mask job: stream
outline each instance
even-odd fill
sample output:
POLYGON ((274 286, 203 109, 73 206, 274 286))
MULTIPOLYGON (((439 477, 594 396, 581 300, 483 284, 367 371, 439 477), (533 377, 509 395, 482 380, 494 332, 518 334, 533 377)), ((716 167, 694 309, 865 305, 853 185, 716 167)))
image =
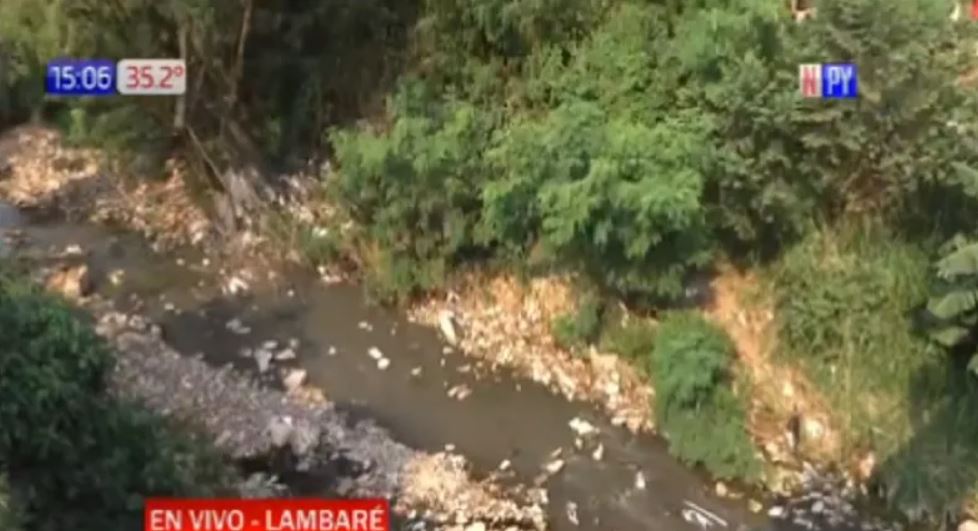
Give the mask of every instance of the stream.
MULTIPOLYGON (((186 249, 163 255, 155 253, 141 237, 99 226, 38 219, 0 203, 0 233, 15 226, 27 239, 19 253, 43 253, 76 245, 85 251, 98 293, 115 299, 121 312, 139 311, 161 325, 165 341, 185 355, 201 355, 212 365, 232 364, 274 385, 280 385, 279 369, 301 367, 308 372, 308 384, 321 388, 329 400, 357 415, 370 416, 404 444, 427 451, 443 451, 449 444, 472 463, 476 477, 485 477, 507 459, 511 464, 512 481, 531 484, 558 447, 566 465, 543 484, 548 489, 550 525, 553 530, 676 531, 707 529, 770 530, 820 529, 838 531, 884 529, 855 514, 831 523, 826 519, 769 518, 770 499, 757 515, 748 510, 747 499, 717 498, 711 481, 672 459, 661 439, 612 426, 607 417, 589 404, 568 402, 538 384, 499 371, 476 377, 475 361, 448 351, 435 329, 411 323, 395 311, 369 305, 356 285, 327 285, 309 271, 286 271, 284 282, 256 282, 240 295, 223 295, 216 264, 204 265, 206 257, 198 251, 186 249), (282 347, 298 340, 295 360, 271 361, 271 368, 261 374, 254 359, 240 353, 274 340, 282 347), (581 417, 596 428, 605 454, 601 460, 592 459, 591 448, 576 450, 570 420, 581 417), (473 391, 464 401, 448 397, 448 389, 463 383, 473 391), (383 371, 367 351, 377 348, 391 364, 383 371), (248 334, 228 329, 232 319, 251 329, 248 334), (116 269, 126 273, 118 286, 107 278, 116 269), (576 525, 568 515, 568 503, 576 506, 576 525), (639 473, 644 479, 644 488, 635 481, 639 473)), ((0 257, 13 251, 0 241, 0 257)))

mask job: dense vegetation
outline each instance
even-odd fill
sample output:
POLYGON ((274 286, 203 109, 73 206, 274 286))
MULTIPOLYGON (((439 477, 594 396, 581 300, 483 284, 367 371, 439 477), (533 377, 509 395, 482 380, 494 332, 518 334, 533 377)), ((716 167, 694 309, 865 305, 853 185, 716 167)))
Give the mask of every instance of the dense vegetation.
MULTIPOLYGON (((938 516, 974 492, 978 479, 973 451, 973 377, 965 370, 975 349, 976 311, 974 245, 941 246, 955 236, 972 242, 978 228, 978 93, 957 81, 974 63, 975 25, 949 21, 951 0, 819 0, 817 16, 799 25, 777 0, 450 0, 209 3, 193 0, 44 3, 29 0, 1 0, 6 11, 0 22, 0 77, 0 120, 12 122, 32 114, 60 120, 76 139, 182 156, 202 183, 234 196, 229 175, 242 160, 285 163, 329 151, 339 169, 322 174, 324 193, 339 210, 333 224, 353 221, 352 230, 296 239, 314 260, 355 255, 376 293, 396 300, 439 287, 458 266, 489 262, 530 272, 560 270, 576 273, 592 291, 655 312, 681 298, 691 277, 723 257, 769 273, 782 361, 801 366, 831 402, 846 435, 841 461, 867 450, 875 451, 889 498, 912 514, 938 516), (58 54, 188 57, 194 89, 186 100, 46 101, 36 91, 43 61, 58 54), (802 100, 797 94, 798 63, 848 61, 858 65, 861 97, 855 101, 802 100)), ((656 410, 676 454, 724 476, 752 473, 739 400, 729 378, 730 346, 713 328, 690 317, 672 317, 658 332, 629 328, 602 334, 601 301, 583 301, 578 311, 555 322, 554 333, 568 346, 600 340, 639 362, 668 393, 656 410), (709 441, 696 436, 699 421, 692 410, 724 420, 709 441)), ((274 178, 250 179, 257 190, 274 178)))
POLYGON ((154 495, 206 495, 216 493, 228 476, 221 459, 204 445, 133 404, 120 403, 107 394, 106 386, 113 359, 109 350, 89 328, 75 318, 64 304, 42 295, 4 274, 0 281, 0 397, 0 471, 4 480, 0 485, 0 528, 17 525, 39 530, 97 530, 138 528, 142 521, 142 499, 154 495))
POLYGON ((701 464, 721 478, 757 479, 759 467, 754 448, 746 433, 746 420, 742 406, 731 391, 734 346, 723 330, 693 312, 669 315, 662 323, 657 333, 652 355, 654 383, 657 394, 656 415, 662 433, 671 441, 672 451, 684 461, 694 464, 701 464))

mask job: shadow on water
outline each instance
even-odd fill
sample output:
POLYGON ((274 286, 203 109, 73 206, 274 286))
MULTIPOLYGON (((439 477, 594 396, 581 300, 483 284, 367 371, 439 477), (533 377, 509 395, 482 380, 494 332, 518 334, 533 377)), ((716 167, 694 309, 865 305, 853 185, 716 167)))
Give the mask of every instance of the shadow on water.
MULTIPOLYGON (((102 295, 114 298, 123 311, 139 311, 162 325, 165 340, 185 355, 201 355, 213 365, 232 364, 263 379, 270 385, 279 385, 279 370, 300 366, 308 371, 308 383, 320 387, 340 407, 377 420, 401 441, 420 450, 439 451, 450 444, 471 461, 477 476, 489 475, 506 459, 512 463, 513 480, 532 484, 557 448, 562 452, 563 470, 546 480, 552 529, 675 531, 703 529, 770 530, 802 529, 785 521, 775 521, 747 510, 746 501, 715 497, 711 483, 671 458, 660 438, 633 435, 613 425, 591 405, 566 401, 539 385, 503 372, 482 371, 474 360, 447 351, 434 329, 411 323, 394 312, 366 304, 361 288, 346 285, 326 286, 305 271, 286 271, 286 285, 255 284, 246 296, 225 296, 221 291, 219 278, 193 250, 158 256, 139 238, 88 225, 47 223, 24 227, 33 248, 60 249, 75 243, 88 251, 88 261, 102 295), (297 339, 296 359, 272 363, 272 368, 259 376, 254 359, 240 355, 242 349, 259 347, 269 340, 284 346, 297 339), (598 440, 605 448, 603 459, 593 459, 590 448, 576 450, 569 420, 581 416, 599 430, 598 440), (465 384, 473 393, 462 401, 447 397, 448 389, 465 384), (368 352, 374 346, 392 363, 383 371, 368 352), (232 332, 226 324, 235 318, 251 330, 245 334, 232 332), (127 272, 118 287, 105 279, 117 268, 127 272), (571 502, 576 505, 579 524, 570 523, 566 509, 571 502), (635 485, 638 472, 644 477, 644 489, 635 485)), ((822 527, 839 531, 858 527, 822 527)))
POLYGON ((978 484, 978 381, 966 367, 970 355, 959 354, 951 356, 947 362, 935 362, 928 370, 920 371, 909 384, 908 392, 913 409, 913 436, 895 453, 881 465, 876 490, 892 504, 916 519, 938 525, 943 529, 951 529, 958 517, 957 510, 978 484))

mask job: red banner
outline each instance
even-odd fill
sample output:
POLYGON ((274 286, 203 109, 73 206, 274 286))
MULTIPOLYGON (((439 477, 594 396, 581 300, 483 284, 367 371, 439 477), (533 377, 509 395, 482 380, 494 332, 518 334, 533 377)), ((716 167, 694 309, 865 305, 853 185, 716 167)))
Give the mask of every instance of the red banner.
POLYGON ((144 512, 144 531, 390 531, 389 501, 381 499, 361 499, 339 500, 313 499, 168 499, 156 498, 147 500, 144 512))

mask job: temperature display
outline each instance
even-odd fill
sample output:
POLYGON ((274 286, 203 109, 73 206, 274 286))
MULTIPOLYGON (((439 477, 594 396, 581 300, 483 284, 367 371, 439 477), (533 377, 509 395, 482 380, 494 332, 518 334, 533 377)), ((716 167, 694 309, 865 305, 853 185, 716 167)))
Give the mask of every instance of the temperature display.
POLYGON ((118 63, 116 71, 117 90, 120 95, 180 95, 186 93, 186 83, 187 73, 185 61, 181 59, 124 59, 118 63))

